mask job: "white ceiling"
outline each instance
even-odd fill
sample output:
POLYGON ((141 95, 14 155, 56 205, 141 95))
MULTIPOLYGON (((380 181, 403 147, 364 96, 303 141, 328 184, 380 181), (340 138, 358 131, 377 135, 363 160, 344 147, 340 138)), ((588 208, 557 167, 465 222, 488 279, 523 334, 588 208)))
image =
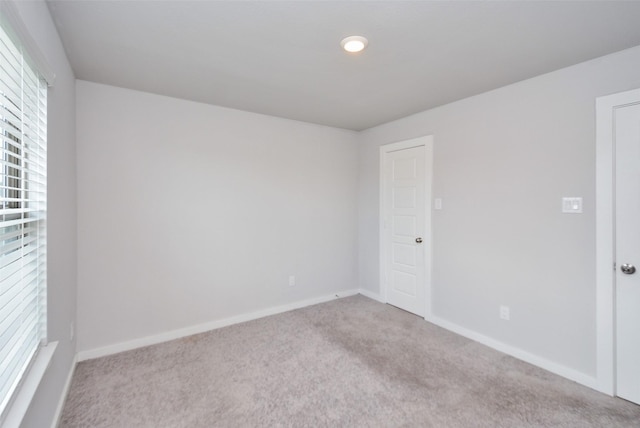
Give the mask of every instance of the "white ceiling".
POLYGON ((47 1, 75 73, 81 79, 239 109, 337 127, 360 130, 560 68, 640 44, 640 2, 594 1, 473 1, 76 1, 47 1), (358 55, 341 52, 339 40, 354 33, 369 38, 369 47, 358 55))

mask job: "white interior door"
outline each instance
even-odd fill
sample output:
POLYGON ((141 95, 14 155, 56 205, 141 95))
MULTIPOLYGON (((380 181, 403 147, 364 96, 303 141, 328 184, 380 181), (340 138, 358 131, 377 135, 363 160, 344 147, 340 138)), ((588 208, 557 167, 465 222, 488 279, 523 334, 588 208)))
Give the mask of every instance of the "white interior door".
POLYGON ((616 395, 627 400, 640 404, 640 272, 635 271, 640 269, 640 103, 616 108, 614 112, 615 182, 615 246, 616 272, 615 277, 616 293, 616 395))
POLYGON ((426 261, 425 252, 430 244, 430 236, 427 227, 426 196, 427 181, 426 166, 426 149, 425 144, 416 147, 404 148, 396 150, 383 151, 382 208, 383 219, 382 220, 383 246, 381 250, 383 267, 382 278, 387 303, 421 316, 425 316, 426 296, 426 261))

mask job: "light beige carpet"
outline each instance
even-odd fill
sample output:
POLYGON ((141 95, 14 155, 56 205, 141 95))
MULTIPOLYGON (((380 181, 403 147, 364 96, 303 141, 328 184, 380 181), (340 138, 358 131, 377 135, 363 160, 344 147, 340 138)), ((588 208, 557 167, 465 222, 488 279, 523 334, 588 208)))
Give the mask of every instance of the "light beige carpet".
POLYGON ((61 427, 510 427, 640 427, 640 406, 596 392, 441 329, 403 311, 360 296, 354 296, 162 344, 84 362, 78 364, 62 417, 61 427))

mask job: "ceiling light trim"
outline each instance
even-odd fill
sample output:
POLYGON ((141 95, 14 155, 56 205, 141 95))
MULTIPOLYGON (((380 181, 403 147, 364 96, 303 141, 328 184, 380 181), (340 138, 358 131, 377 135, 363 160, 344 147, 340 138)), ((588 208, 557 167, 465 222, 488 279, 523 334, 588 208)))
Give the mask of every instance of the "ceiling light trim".
POLYGON ((345 38, 340 42, 341 47, 348 53, 356 53, 360 52, 366 48, 368 44, 368 40, 362 36, 349 36, 345 38))

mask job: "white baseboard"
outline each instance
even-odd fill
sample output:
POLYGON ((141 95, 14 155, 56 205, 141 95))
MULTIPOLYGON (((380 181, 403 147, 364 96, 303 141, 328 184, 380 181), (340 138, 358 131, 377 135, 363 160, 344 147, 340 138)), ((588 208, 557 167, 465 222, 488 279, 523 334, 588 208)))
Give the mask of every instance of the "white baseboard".
MULTIPOLYGON (((426 314, 425 320, 452 332, 458 334, 474 341, 521 360, 568 379, 593 389, 606 393, 600 386, 597 378, 561 365, 513 346, 506 344, 474 331, 433 315, 434 314, 426 314)), ((361 288, 359 291, 362 295, 383 303, 386 303, 379 294, 361 288)))
MULTIPOLYGON (((309 299, 236 316, 175 330, 94 349, 78 352, 76 360, 83 361, 160 343, 252 320, 330 301, 336 299, 359 294, 377 301, 384 303, 380 295, 365 289, 353 289, 334 293, 330 295, 309 299)), ((591 376, 530 353, 521 349, 501 342, 431 314, 425 320, 460 335, 516 358, 593 389, 599 390, 596 377, 591 376)), ((59 418, 73 374, 72 370, 65 386, 65 392, 55 416, 59 418)))
POLYGON ((77 357, 77 361, 83 361, 160 343, 232 325, 313 305, 333 300, 358 294, 360 290, 356 289, 345 290, 328 295, 310 299, 304 300, 232 317, 174 330, 154 335, 93 349, 78 352, 77 357))
POLYGON ((358 293, 364 296, 377 301, 381 303, 385 303, 379 293, 375 293, 369 290, 364 289, 360 288, 358 293))
POLYGON ((441 327, 455 333, 526 362, 558 375, 593 389, 598 390, 597 378, 561 365, 518 348, 501 342, 436 316, 432 315, 425 320, 441 327))
POLYGON ((51 428, 56 428, 58 427, 69 391, 78 360, 77 353, 73 359, 71 368, 68 375, 54 415, 51 428))

